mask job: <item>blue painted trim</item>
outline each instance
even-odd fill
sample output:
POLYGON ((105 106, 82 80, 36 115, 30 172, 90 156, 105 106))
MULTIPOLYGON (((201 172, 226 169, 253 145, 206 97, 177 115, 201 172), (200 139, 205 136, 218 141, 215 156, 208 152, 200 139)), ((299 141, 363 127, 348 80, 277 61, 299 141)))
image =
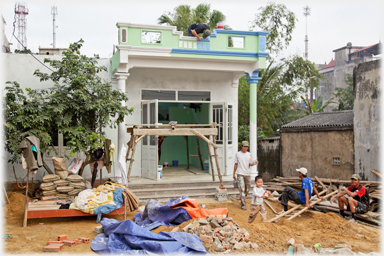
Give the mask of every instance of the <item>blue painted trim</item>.
POLYGON ((205 44, 207 45, 206 49, 209 50, 210 50, 210 43, 205 44))
MULTIPOLYGON (((187 54, 191 54, 210 55, 231 56, 242 57, 266 57, 270 54, 269 53, 257 52, 256 53, 250 52, 246 52, 226 51, 212 51, 196 50, 184 49, 180 49, 172 48, 171 53, 187 54)), ((203 45, 203 49, 205 48, 203 45)))
POLYGON ((202 43, 200 42, 196 43, 199 45, 197 47, 200 51, 202 48, 202 43))
POLYGON ((268 35, 270 33, 266 31, 249 31, 231 30, 223 30, 219 29, 221 30, 215 30, 216 33, 225 34, 230 34, 247 35, 264 36, 268 35))
POLYGON ((211 37, 217 37, 216 29, 214 29, 210 36, 211 37))
POLYGON ((249 73, 245 72, 245 73, 247 77, 248 78, 244 79, 250 83, 258 83, 258 80, 259 82, 262 78, 258 76, 260 71, 256 70, 252 72, 252 76, 250 77, 249 73))

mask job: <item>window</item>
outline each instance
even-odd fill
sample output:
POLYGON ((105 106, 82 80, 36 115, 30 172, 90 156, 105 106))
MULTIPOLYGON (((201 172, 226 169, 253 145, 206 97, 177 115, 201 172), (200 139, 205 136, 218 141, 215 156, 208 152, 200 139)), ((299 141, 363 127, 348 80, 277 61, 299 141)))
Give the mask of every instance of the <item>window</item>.
POLYGON ((165 90, 142 90, 142 100, 151 100, 155 99, 162 100, 176 100, 176 93, 175 91, 165 90))
POLYGON ((232 105, 228 105, 228 144, 232 144, 232 134, 233 126, 232 128, 233 124, 233 110, 232 105))
POLYGON ((219 126, 218 127, 218 133, 217 137, 216 144, 223 144, 223 116, 223 106, 221 105, 213 105, 213 122, 214 122, 221 125, 219 126))
POLYGON ((244 37, 239 37, 229 36, 228 39, 228 47, 233 48, 245 48, 244 41, 245 43, 244 37))
POLYGON ((161 32, 146 31, 142 31, 141 37, 141 41, 142 43, 151 44, 161 44, 161 32))
POLYGON ((333 165, 340 165, 340 158, 333 158, 333 165))
POLYGON ((209 91, 178 91, 178 100, 183 101, 210 101, 211 96, 209 91))

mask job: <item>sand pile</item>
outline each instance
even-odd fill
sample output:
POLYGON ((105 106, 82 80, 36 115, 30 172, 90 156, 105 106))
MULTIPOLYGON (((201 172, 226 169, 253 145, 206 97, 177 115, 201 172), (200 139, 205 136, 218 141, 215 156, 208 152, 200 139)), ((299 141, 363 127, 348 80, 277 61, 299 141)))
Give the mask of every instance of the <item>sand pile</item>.
POLYGON ((4 212, 5 217, 9 219, 10 220, 18 220, 23 219, 24 213, 25 199, 25 195, 15 192, 13 192, 8 194, 8 196, 10 203, 5 205, 4 212))

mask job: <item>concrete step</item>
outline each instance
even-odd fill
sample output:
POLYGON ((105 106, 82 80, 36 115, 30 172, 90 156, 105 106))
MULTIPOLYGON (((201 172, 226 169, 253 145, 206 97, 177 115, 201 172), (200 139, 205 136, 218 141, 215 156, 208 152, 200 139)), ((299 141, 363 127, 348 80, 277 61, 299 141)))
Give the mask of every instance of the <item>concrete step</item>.
MULTIPOLYGON (((174 188, 153 188, 135 189, 131 189, 131 190, 134 194, 140 198, 140 196, 153 196, 171 194, 180 196, 185 195, 188 193, 197 194, 211 193, 215 193, 217 187, 219 186, 208 186, 204 187, 186 187, 180 188, 182 187, 174 188)), ((238 192, 238 190, 239 189, 231 187, 226 187, 227 191, 230 192, 238 192)))
MULTIPOLYGON (((187 182, 177 183, 159 183, 137 184, 129 183, 128 186, 131 190, 139 189, 162 188, 176 188, 197 187, 215 187, 213 186, 219 187, 220 183, 219 181, 204 181, 202 182, 193 182, 185 183, 187 182)), ((231 181, 223 181, 223 185, 226 187, 232 186, 233 188, 233 182, 231 181)))

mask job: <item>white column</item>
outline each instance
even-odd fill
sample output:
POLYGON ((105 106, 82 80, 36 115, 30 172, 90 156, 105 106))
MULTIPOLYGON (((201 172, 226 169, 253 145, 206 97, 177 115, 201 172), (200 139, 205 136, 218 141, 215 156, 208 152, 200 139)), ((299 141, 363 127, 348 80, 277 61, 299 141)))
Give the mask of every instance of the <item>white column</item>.
MULTIPOLYGON (((126 138, 126 134, 125 117, 123 122, 118 125, 118 141, 117 156, 119 156, 122 145, 125 145, 123 144, 127 143, 126 138)), ((115 75, 117 79, 118 83, 118 89, 125 94, 126 94, 126 81, 129 75, 129 73, 116 73, 115 75)), ((126 106, 126 102, 122 100, 121 104, 122 106, 126 106)))

